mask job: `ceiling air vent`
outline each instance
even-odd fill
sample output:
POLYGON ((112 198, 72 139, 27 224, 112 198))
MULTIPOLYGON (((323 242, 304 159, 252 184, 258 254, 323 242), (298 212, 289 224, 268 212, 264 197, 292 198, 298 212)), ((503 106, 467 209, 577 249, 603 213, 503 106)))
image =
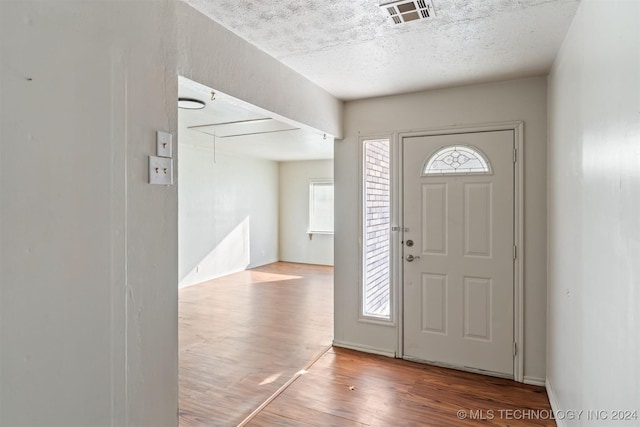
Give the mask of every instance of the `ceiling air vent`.
POLYGON ((401 24, 411 21, 430 18, 435 16, 433 5, 431 0, 398 0, 381 4, 380 7, 388 16, 394 24, 401 24))

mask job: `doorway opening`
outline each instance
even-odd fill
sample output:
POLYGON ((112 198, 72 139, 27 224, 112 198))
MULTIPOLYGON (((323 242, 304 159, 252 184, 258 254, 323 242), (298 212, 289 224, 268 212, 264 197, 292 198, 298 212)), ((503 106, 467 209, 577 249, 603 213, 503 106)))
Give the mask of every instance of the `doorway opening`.
POLYGON ((185 426, 197 422, 212 425, 236 425, 332 343, 333 329, 333 137, 254 106, 188 79, 179 77, 179 97, 204 101, 204 108, 178 110, 179 271, 179 313, 180 423, 185 426))

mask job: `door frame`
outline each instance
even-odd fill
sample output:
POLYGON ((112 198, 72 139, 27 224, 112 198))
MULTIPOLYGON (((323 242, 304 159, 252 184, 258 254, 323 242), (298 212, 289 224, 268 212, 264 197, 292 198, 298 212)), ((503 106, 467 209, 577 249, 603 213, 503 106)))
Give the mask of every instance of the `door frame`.
MULTIPOLYGON (((431 136, 511 130, 514 132, 514 220, 514 311, 513 317, 514 347, 514 380, 518 382, 524 382, 524 259, 525 255, 524 238, 524 121, 510 121, 504 122, 432 128, 418 131, 404 132, 397 133, 398 149, 396 158, 394 163, 398 174, 402 172, 404 165, 403 159, 405 138, 425 136, 431 136)), ((398 262, 398 269, 396 294, 398 330, 398 346, 397 357, 404 358, 404 263, 398 262)), ((397 179, 395 189, 400 233, 404 231, 404 218, 403 203, 404 191, 402 179, 397 179)), ((401 239, 395 239, 394 253, 402 255, 401 239)))

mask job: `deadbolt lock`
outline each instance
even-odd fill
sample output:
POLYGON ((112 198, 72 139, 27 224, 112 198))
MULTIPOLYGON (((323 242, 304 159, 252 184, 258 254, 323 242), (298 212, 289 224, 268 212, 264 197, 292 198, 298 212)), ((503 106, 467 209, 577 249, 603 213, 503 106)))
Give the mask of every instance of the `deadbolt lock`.
POLYGON ((413 240, 407 240, 406 242, 406 246, 411 247, 414 245, 414 244, 413 240))

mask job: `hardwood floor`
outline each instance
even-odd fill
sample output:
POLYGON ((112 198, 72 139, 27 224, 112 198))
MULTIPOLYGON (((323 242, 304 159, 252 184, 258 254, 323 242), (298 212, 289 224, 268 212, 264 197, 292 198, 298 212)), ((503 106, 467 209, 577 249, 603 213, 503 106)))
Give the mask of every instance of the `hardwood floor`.
POLYGON ((181 289, 179 293, 179 415, 181 426, 234 426, 238 424, 303 367, 310 363, 330 345, 333 335, 333 268, 289 263, 275 263, 181 289))
POLYGON ((457 426, 480 425, 509 426, 554 426, 555 422, 550 419, 550 405, 543 387, 524 385, 512 381, 351 351, 334 347, 323 355, 305 374, 301 376, 246 425, 251 427, 282 426, 320 427, 331 426, 385 427, 396 426, 457 426))
POLYGON ((286 263, 277 263, 235 274, 180 290, 179 316, 180 348, 180 423, 181 427, 202 426, 236 426, 248 417, 245 425, 254 427, 273 426, 368 426, 375 427, 492 425, 497 426, 554 426, 554 421, 549 419, 550 407, 544 388, 525 385, 505 380, 337 348, 329 348, 333 334, 333 268, 286 263), (267 399, 273 399, 255 412, 267 399))

